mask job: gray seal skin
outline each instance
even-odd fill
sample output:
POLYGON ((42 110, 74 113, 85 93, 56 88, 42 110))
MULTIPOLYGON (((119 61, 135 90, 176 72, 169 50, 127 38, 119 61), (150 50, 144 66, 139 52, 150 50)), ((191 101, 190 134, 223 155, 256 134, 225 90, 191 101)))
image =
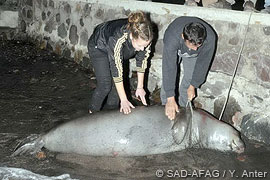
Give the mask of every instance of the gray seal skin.
POLYGON ((183 108, 177 115, 177 121, 172 129, 173 121, 170 121, 165 115, 163 106, 153 106, 151 107, 136 107, 129 115, 124 115, 117 110, 109 111, 104 111, 88 115, 65 123, 51 130, 47 133, 39 136, 33 139, 16 150, 12 155, 17 155, 28 151, 35 153, 44 147, 52 151, 66 153, 75 153, 84 155, 99 156, 140 156, 165 153, 177 151, 190 147, 194 147, 214 149, 222 151, 230 151, 240 153, 244 151, 244 144, 240 138, 239 132, 230 125, 218 120, 209 114, 201 110, 194 110, 191 117, 190 112, 183 108))

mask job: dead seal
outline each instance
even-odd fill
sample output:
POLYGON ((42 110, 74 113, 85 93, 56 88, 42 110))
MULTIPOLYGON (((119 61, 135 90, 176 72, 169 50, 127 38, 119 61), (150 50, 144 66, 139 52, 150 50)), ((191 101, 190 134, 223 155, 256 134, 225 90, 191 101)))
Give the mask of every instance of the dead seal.
POLYGON ((51 151, 66 153, 72 153, 95 156, 140 156, 165 153, 177 151, 190 147, 199 147, 240 153, 244 151, 244 144, 240 137, 239 132, 230 125, 218 120, 211 115, 201 110, 194 110, 191 117, 190 112, 184 109, 177 115, 178 121, 172 129, 172 122, 165 115, 163 106, 153 106, 151 107, 137 107, 131 114, 125 115, 116 110, 110 111, 104 111, 86 116, 64 123, 57 127, 42 135, 39 135, 33 138, 29 138, 30 142, 21 144, 13 154, 13 156, 27 152, 34 153, 40 151, 41 148, 44 147, 51 151))

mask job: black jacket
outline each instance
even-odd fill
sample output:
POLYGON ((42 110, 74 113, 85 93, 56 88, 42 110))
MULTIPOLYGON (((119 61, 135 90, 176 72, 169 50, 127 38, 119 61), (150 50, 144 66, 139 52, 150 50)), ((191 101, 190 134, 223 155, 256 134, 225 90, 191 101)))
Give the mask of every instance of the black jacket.
POLYGON ((107 53, 114 82, 119 82, 123 81, 123 60, 127 60, 135 56, 137 69, 138 72, 145 72, 147 65, 147 60, 150 54, 150 45, 147 46, 144 51, 135 51, 130 38, 130 33, 127 28, 128 20, 126 19, 117 19, 119 20, 114 20, 106 22, 100 24, 95 27, 94 31, 90 38, 89 42, 94 44, 97 48, 106 53, 107 53))
POLYGON ((192 56, 197 56, 197 60, 194 69, 193 75, 190 84, 197 88, 205 81, 206 77, 214 52, 216 44, 216 34, 210 25, 209 25, 199 18, 183 16, 175 19, 168 27, 165 32, 163 42, 164 42, 162 64, 162 69, 163 85, 166 95, 166 97, 170 97, 175 96, 175 88, 177 68, 177 64, 178 52, 190 54, 188 55, 192 56), (204 25, 206 29, 207 36, 201 47, 199 47, 196 51, 188 49, 184 43, 184 39, 182 37, 183 29, 185 25, 192 22, 198 22, 204 25))

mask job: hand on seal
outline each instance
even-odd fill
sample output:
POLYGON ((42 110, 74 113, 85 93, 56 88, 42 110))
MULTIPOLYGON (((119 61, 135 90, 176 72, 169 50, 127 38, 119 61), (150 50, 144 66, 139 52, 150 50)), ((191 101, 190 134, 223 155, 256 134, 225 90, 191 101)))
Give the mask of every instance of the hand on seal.
POLYGON ((146 93, 144 89, 142 88, 137 88, 136 93, 135 91, 135 95, 143 104, 143 105, 147 106, 146 100, 145 97, 146 93))
POLYGON ((187 90, 188 100, 192 101, 193 99, 194 97, 195 99, 195 87, 191 85, 190 85, 188 89, 187 90))
POLYGON ((131 108, 135 108, 128 100, 125 100, 121 101, 121 106, 120 104, 121 108, 120 106, 120 112, 123 112, 125 114, 129 114, 131 112, 131 108))
POLYGON ((175 103, 175 98, 173 97, 169 97, 168 99, 167 97, 167 102, 165 106, 165 115, 171 120, 175 119, 176 113, 177 112, 179 112, 178 106, 176 102, 175 103))

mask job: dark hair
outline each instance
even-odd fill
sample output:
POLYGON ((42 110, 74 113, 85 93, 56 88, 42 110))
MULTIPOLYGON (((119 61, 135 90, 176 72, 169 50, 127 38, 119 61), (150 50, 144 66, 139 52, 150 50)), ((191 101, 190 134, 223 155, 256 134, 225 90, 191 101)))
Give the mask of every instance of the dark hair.
POLYGON ((128 19, 128 25, 127 27, 130 31, 133 37, 136 39, 140 38, 146 41, 152 41, 153 37, 153 32, 151 22, 147 19, 145 14, 141 11, 137 11, 139 12, 133 12, 129 14, 128 19))
POLYGON ((204 26, 200 23, 190 23, 186 25, 183 30, 183 34, 184 40, 187 40, 191 42, 192 44, 197 45, 201 45, 204 41, 206 38, 206 30, 204 26))

